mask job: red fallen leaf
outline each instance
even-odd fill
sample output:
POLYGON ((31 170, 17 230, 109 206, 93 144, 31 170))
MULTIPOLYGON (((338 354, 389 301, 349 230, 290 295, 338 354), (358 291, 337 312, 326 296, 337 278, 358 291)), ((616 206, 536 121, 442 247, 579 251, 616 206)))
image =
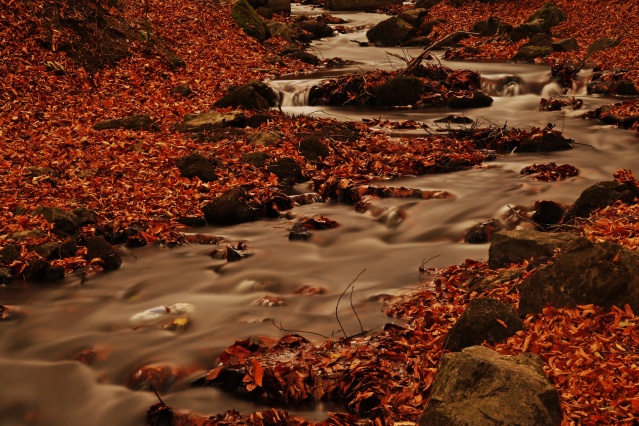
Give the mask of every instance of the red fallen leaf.
POLYGON ((259 386, 262 387, 262 382, 264 374, 264 371, 260 363, 255 359, 251 359, 252 369, 251 367, 250 373, 252 377, 254 382, 259 386))
POLYGON ((315 216, 308 219, 303 222, 304 226, 308 229, 319 230, 329 229, 338 227, 340 225, 336 221, 329 219, 323 216, 315 216))
POLYGON ((507 329, 508 327, 506 323, 502 320, 500 319, 496 319, 497 322, 502 326, 507 329))

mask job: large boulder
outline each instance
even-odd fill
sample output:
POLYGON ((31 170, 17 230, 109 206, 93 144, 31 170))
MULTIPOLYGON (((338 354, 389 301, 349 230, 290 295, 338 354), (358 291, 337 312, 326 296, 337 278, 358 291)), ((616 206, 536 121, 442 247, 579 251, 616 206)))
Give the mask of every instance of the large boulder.
POLYGON ((305 31, 310 35, 311 39, 317 39, 329 37, 333 36, 333 29, 329 25, 324 22, 310 19, 306 19, 297 22, 297 24, 301 29, 305 31))
POLYGON ((428 9, 420 8, 416 8, 414 9, 406 10, 399 15, 399 18, 406 22, 415 27, 420 25, 422 20, 428 13, 428 9))
POLYGON ((527 22, 520 25, 514 28, 510 32, 508 36, 512 42, 517 42, 526 38, 531 38, 537 34, 544 34, 550 36, 550 31, 548 27, 543 20, 534 20, 536 21, 527 22))
POLYGON ((114 247, 110 244, 101 236, 99 236, 90 238, 87 242, 87 254, 86 256, 87 260, 91 261, 95 259, 99 259, 104 269, 111 270, 118 269, 121 265, 123 259, 114 247))
POLYGON ((371 9, 375 9, 392 5, 401 5, 403 0, 325 0, 325 7, 330 10, 334 10, 365 11, 371 9))
POLYGON ((631 184, 614 181, 603 181, 595 184, 583 191, 573 205, 566 214, 566 220, 578 217, 582 217, 587 218, 594 211, 611 205, 617 201, 621 201, 627 204, 634 204, 634 199, 639 197, 639 188, 631 184))
POLYGON ((461 352, 443 355, 440 369, 432 385, 432 391, 428 405, 417 422, 416 426, 488 426, 501 425, 556 426, 560 424, 563 416, 560 404, 559 394, 543 373, 543 360, 537 355, 504 356, 484 346, 474 346, 465 349, 461 352))
POLYGON ((198 177, 202 182, 210 182, 215 180, 218 178, 215 172, 215 164, 205 157, 197 153, 193 153, 189 155, 182 157, 176 160, 176 164, 182 176, 191 179, 194 177, 198 177))
POLYGON ((264 21, 257 13, 253 7, 245 0, 237 0, 233 5, 231 9, 231 15, 239 27, 244 30, 245 33, 262 43, 271 36, 270 30, 264 21))
POLYGON ((278 146, 282 142, 284 135, 280 132, 275 131, 271 130, 266 130, 255 133, 251 135, 247 138, 247 143, 255 147, 260 146, 278 146))
POLYGON ((600 38, 596 40, 588 47, 585 58, 589 58, 593 54, 597 52, 601 51, 618 46, 620 43, 620 39, 600 38))
POLYGON ((392 17, 379 23, 374 27, 367 31, 366 36, 369 41, 376 44, 376 45, 388 47, 401 45, 405 41, 409 39, 415 32, 414 26, 407 22, 397 17, 392 17))
POLYGON ((245 117, 243 113, 239 111, 233 111, 226 113, 221 113, 214 111, 204 113, 188 114, 183 117, 183 122, 175 127, 179 132, 197 133, 211 131, 213 130, 231 126, 238 127, 242 126, 245 121, 245 117))
POLYGON ((469 91, 459 95, 454 95, 449 98, 447 102, 447 107, 455 109, 478 108, 486 107, 490 106, 493 102, 493 98, 487 95, 480 91, 469 91))
POLYGON ((565 38, 553 42, 552 47, 555 52, 562 52, 578 50, 579 46, 577 40, 574 38, 565 38))
POLYGON ((476 22, 473 26, 473 32, 477 33, 481 36, 492 36, 497 34, 501 34, 508 33, 513 29, 512 25, 506 23, 497 18, 493 17, 489 17, 486 21, 480 21, 476 22))
POLYGON ((330 151, 328 147, 323 143, 319 137, 315 136, 310 136, 301 140, 299 144, 299 151, 302 156, 308 160, 313 161, 317 161, 325 159, 330 155, 330 151))
POLYGON ((501 342, 523 329, 523 322, 519 317, 512 306, 496 299, 488 298, 476 298, 471 301, 467 308, 447 334, 445 342, 445 349, 455 352, 470 346, 481 345, 485 340, 492 344, 501 342))
POLYGON ((53 229, 58 232, 70 234, 77 230, 79 221, 77 217, 72 213, 70 213, 58 208, 47 206, 40 206, 35 210, 34 215, 40 215, 46 220, 54 225, 53 229))
POLYGON ((292 186, 294 184, 306 181, 309 178, 305 175, 301 166, 294 158, 288 157, 284 157, 267 165, 267 171, 276 175, 284 185, 292 186))
POLYGON ((202 207, 203 212, 207 222, 211 225, 232 225, 256 220, 260 218, 261 214, 259 209, 249 203, 249 197, 246 191, 240 187, 228 190, 202 207))
POLYGON ((549 260, 553 255, 556 249, 577 238, 576 234, 566 232, 550 233, 526 230, 527 231, 503 231, 497 232, 494 236, 489 249, 489 255, 488 264, 492 269, 496 269, 520 263, 524 261, 533 259, 533 263, 538 264, 549 260))
POLYGON ((582 236, 565 245, 557 254, 552 264, 542 266, 532 275, 523 281, 517 288, 521 296, 519 307, 520 315, 540 312, 547 303, 556 307, 573 307, 577 305, 592 304, 608 309, 614 305, 621 307, 628 303, 635 312, 639 309, 639 253, 609 242, 593 243, 582 236))
POLYGON ((374 103, 383 106, 404 106, 417 104, 425 90, 424 84, 419 78, 411 76, 399 76, 391 79, 386 82, 371 89, 371 93, 374 98, 374 103))
POLYGON ((517 149, 518 152, 545 152, 558 151, 572 149, 571 139, 565 138, 559 131, 543 131, 541 132, 536 132, 524 140, 517 149))
POLYGON ((543 21, 547 27, 553 27, 566 20, 567 16, 553 1, 548 2, 528 18, 526 22, 533 22, 537 20, 543 20, 543 21))
POLYGON ((252 110, 260 110, 267 109, 277 104, 278 96, 276 92, 269 86, 266 83, 254 81, 237 87, 232 87, 227 95, 215 102, 214 106, 220 108, 226 108, 230 107, 237 108, 242 108, 252 110))

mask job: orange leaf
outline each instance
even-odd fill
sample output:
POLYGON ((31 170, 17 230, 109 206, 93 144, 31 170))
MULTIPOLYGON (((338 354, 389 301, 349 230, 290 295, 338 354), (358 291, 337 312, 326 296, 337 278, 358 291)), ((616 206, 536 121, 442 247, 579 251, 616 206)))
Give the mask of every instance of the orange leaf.
POLYGON ((255 359, 251 359, 252 366, 253 366, 251 374, 255 383, 259 386, 261 387, 262 385, 263 376, 264 372, 262 367, 259 362, 255 359))

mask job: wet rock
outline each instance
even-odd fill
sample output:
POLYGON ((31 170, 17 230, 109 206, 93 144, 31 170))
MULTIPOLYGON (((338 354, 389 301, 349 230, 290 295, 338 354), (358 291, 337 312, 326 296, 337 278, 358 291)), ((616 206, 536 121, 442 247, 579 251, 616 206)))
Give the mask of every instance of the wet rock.
POLYGON ((4 265, 9 266, 13 262, 18 260, 21 258, 19 245, 12 244, 8 244, 0 250, 0 263, 4 265))
POLYGON ((499 343, 523 329, 524 325, 512 306, 496 299, 486 298, 476 298, 471 301, 467 308, 450 330, 445 339, 445 348, 451 351, 456 352, 470 346, 481 345, 485 340, 491 344, 499 343))
POLYGON ((188 84, 181 84, 170 90, 170 94, 175 95, 179 95, 185 97, 189 97, 193 95, 194 93, 191 88, 188 84))
POLYGON ((472 36, 467 31, 458 31, 433 44, 430 50, 438 50, 446 48, 450 48, 459 47, 459 43, 463 40, 472 36))
POLYGON ((310 239, 312 235, 310 231, 306 228, 302 222, 296 222, 292 227, 289 233, 288 239, 293 241, 294 240, 306 240, 310 239))
POLYGON ((533 264, 540 264, 552 258, 556 249, 577 238, 576 234, 565 232, 553 233, 549 233, 527 230, 525 231, 500 231, 495 234, 490 246, 488 263, 491 269, 497 269, 520 263, 526 260, 532 260, 533 264))
POLYGON ((273 116, 269 114, 259 113, 251 116, 246 119, 245 125, 252 128, 258 128, 263 124, 267 123, 269 120, 273 120, 273 116))
POLYGON ((133 115, 126 117, 106 120, 96 123, 93 127, 93 129, 98 131, 102 130, 113 129, 143 130, 156 131, 161 129, 149 115, 133 115))
POLYGON ((639 96, 639 92, 636 87, 632 81, 627 79, 623 79, 616 82, 613 89, 615 95, 620 96, 626 96, 635 97, 639 96))
POLYGON ((239 27, 248 35, 255 38, 261 43, 272 36, 271 35, 270 30, 264 21, 251 6, 246 0, 237 0, 233 5, 231 9, 231 15, 239 27))
POLYGON ((204 113, 190 114, 185 115, 181 124, 175 126, 176 130, 180 132, 188 133, 205 132, 230 126, 239 127, 243 125, 245 118, 244 114, 239 111, 233 111, 226 113, 221 113, 214 111, 204 113))
POLYGON ((289 24, 277 21, 268 21, 267 24, 270 31, 273 36, 280 37, 289 42, 301 41, 310 42, 310 37, 306 36, 302 37, 303 32, 301 30, 297 25, 289 24), (304 39, 302 41, 301 37, 304 39))
POLYGON ((543 373, 543 360, 537 355, 504 356, 484 346, 474 346, 465 349, 461 352, 443 355, 441 366, 432 385, 432 391, 428 405, 417 422, 416 426, 462 426, 471 425, 476 426, 513 425, 558 426, 563 418, 560 402, 559 393, 543 373))
POLYGON ((32 248, 32 250, 47 260, 62 259, 64 258, 75 257, 77 247, 74 241, 68 241, 61 244, 56 242, 52 242, 40 244, 32 248))
MULTIPOLYGON (((0 267, 0 285, 5 285, 9 284, 12 280, 12 273, 10 269, 5 267, 0 267)), ((1 308, 3 306, 1 305, 0 305, 1 308)))
POLYGON ((249 205, 248 200, 249 196, 243 188, 237 187, 226 191, 222 194, 203 206, 202 209, 207 222, 211 225, 232 225, 256 220, 260 218, 261 214, 260 210, 255 206, 249 205))
POLYGON ((243 156, 243 160, 247 163, 259 168, 265 166, 267 162, 271 157, 270 155, 264 152, 254 152, 252 153, 248 153, 243 156))
POLYGON ((46 261, 41 259, 36 259, 29 262, 29 263, 23 274, 23 275, 26 280, 43 281, 53 281, 63 279, 65 275, 65 269, 61 266, 53 266, 46 261))
POLYGON ((15 240, 21 241, 29 239, 36 239, 41 238, 45 236, 45 233, 38 229, 34 229, 30 230, 18 231, 11 234, 11 238, 15 240))
POLYGON ((468 229, 463 240, 467 243, 474 244, 479 244, 486 243, 492 240, 495 233, 503 228, 503 226, 499 220, 495 219, 490 220, 485 222, 479 223, 468 229))
POLYGON ((562 52, 578 50, 579 46, 577 40, 574 38, 565 38, 552 43, 552 47, 555 52, 562 52))
POLYGON ((319 65, 321 62, 317 56, 307 52, 301 50, 297 50, 299 51, 289 53, 283 56, 290 58, 298 60, 302 62, 307 63, 313 65, 319 65))
POLYGON ((406 10, 399 15, 399 18, 404 21, 415 27, 421 24, 422 19, 428 14, 428 9, 420 8, 416 8, 414 9, 406 10))
POLYGON ((589 58, 594 53, 618 46, 620 42, 620 39, 600 38, 591 43, 588 48, 586 54, 585 59, 589 58))
POLYGON ((76 216, 78 226, 81 227, 90 224, 98 224, 98 216, 96 212, 85 207, 78 207, 71 212, 76 216))
POLYGON ((410 76, 395 77, 380 85, 376 86, 371 89, 371 93, 374 98, 374 103, 384 106, 402 106, 413 105, 418 102, 425 90, 424 84, 419 78, 410 76))
POLYGON ((369 41, 370 42, 380 46, 390 47, 400 45, 411 37, 415 32, 415 28, 409 23, 397 17, 392 17, 383 21, 382 21, 366 32, 366 36, 369 41))
POLYGON ((440 119, 436 119, 435 122, 438 123, 443 123, 464 124, 471 124, 475 122, 474 120, 468 117, 453 115, 455 114, 452 114, 447 116, 440 119))
POLYGON ((54 231, 68 234, 72 233, 78 229, 78 218, 73 214, 58 208, 45 206, 40 206, 35 210, 34 215, 39 215, 45 218, 49 222, 54 224, 54 231))
POLYGON ((525 45, 522 45, 517 52, 511 59, 513 61, 517 61, 534 62, 534 59, 547 56, 553 53, 554 51, 552 46, 525 45))
POLYGON ((553 27, 557 25, 562 22, 566 21, 567 17, 566 13, 561 10, 553 1, 548 2, 527 19, 526 22, 534 22, 539 20, 543 20, 544 24, 548 27, 553 27))
POLYGON ((330 154, 330 150, 318 137, 310 136, 300 141, 299 146, 299 151, 301 155, 305 158, 310 161, 319 161, 327 158, 330 154))
POLYGON ((543 132, 533 134, 523 141, 522 142, 517 150, 519 152, 543 152, 558 151, 572 149, 571 140, 564 137, 560 132, 554 131, 541 131, 543 132))
POLYGON ((536 20, 535 21, 527 22, 520 25, 516 27, 510 32, 508 36, 511 41, 515 43, 526 38, 530 38, 537 34, 544 34, 550 36, 550 31, 548 27, 543 20, 536 20))
POLYGON ((121 265, 123 259, 114 247, 105 240, 104 237, 99 236, 90 238, 87 242, 87 253, 86 258, 90 261, 94 259, 100 259, 104 269, 111 270, 118 269, 121 265))
POLYGON ((484 21, 480 21, 474 24, 472 31, 479 34, 481 36, 492 36, 498 34, 502 34, 509 33, 513 29, 512 25, 505 23, 498 18, 490 17, 489 19, 484 21))
POLYGON ((196 177, 205 182, 210 182, 218 179, 215 173, 215 164, 205 157, 197 153, 193 153, 187 156, 176 159, 176 164, 182 176, 191 179, 196 177))
POLYGON ((622 307, 628 303, 634 311, 639 310, 639 276, 636 272, 639 268, 639 256, 637 252, 609 242, 594 243, 582 236, 564 245, 556 255, 553 264, 542 266, 532 275, 523 281, 517 288, 521 296, 519 307, 519 315, 540 312, 547 303, 557 308, 572 307, 583 304, 593 304, 608 309, 614 306, 622 307))
POLYGON ((535 204, 535 213, 532 215, 531 220, 539 225, 542 229, 546 229, 550 226, 559 224, 561 221, 565 212, 565 207, 560 204, 553 201, 537 201, 535 204))
POLYGON ((493 287, 497 285, 503 284, 511 281, 517 279, 521 278, 526 270, 527 269, 522 267, 520 268, 510 268, 502 270, 496 277, 485 277, 480 280, 472 282, 469 286, 469 290, 479 293, 489 290, 493 287))
POLYGON ((277 146, 281 143, 284 136, 282 133, 275 131, 270 130, 268 131, 263 131, 255 133, 251 135, 247 138, 247 142, 251 145, 256 147, 263 146, 277 146))
POLYGON ((230 88, 227 95, 215 102, 214 106, 220 108, 226 108, 230 107, 237 108, 242 108, 252 110, 260 110, 267 109, 277 104, 278 97, 275 91, 265 83, 255 81, 236 87, 230 88))
POLYGON ((603 181, 595 184, 584 190, 566 214, 566 220, 576 217, 588 217, 594 211, 611 205, 618 200, 628 204, 634 204, 634 199, 639 196, 639 188, 631 184, 623 183, 615 181, 603 181))
MULTIPOLYGON (((272 19, 274 15, 274 11, 271 8, 263 6, 262 6, 255 8, 255 9, 258 15, 267 20, 268 20, 272 19)), ((266 23, 270 31, 270 25, 269 27, 268 22, 266 22, 266 23)), ((273 36, 273 34, 271 31, 271 35, 273 36)))
POLYGON ((297 24, 300 28, 310 34, 311 39, 317 39, 329 37, 333 36, 333 29, 323 21, 318 21, 310 19, 299 21, 298 20, 297 24))
POLYGON ((268 0, 266 6, 271 9, 275 12, 286 12, 290 13, 291 11, 291 0, 268 0))
POLYGON ((448 108, 459 109, 488 107, 492 104, 493 98, 487 95, 480 91, 476 91, 472 92, 468 92, 461 95, 460 96, 454 95, 449 98, 447 104, 448 108))
POLYGON ((267 171, 276 175, 284 185, 293 185, 308 180, 304 173, 300 164, 294 159, 289 157, 285 157, 271 163, 267 167, 267 171))
POLYGON ((202 216, 197 216, 194 215, 190 216, 182 216, 177 219, 178 222, 186 226, 194 228, 198 227, 202 227, 207 225, 206 219, 202 216))

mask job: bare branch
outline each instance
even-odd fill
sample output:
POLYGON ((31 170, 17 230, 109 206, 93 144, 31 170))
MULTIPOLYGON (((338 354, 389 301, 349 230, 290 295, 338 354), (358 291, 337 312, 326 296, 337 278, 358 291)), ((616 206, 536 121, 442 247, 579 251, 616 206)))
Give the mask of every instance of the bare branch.
POLYGON ((358 274, 352 282, 348 284, 348 285, 344 290, 338 299, 335 310, 335 313, 336 319, 345 338, 349 337, 346 333, 344 328, 340 320, 339 321, 338 310, 339 304, 342 298, 346 292, 354 283, 366 270, 367 269, 365 269, 358 274))

